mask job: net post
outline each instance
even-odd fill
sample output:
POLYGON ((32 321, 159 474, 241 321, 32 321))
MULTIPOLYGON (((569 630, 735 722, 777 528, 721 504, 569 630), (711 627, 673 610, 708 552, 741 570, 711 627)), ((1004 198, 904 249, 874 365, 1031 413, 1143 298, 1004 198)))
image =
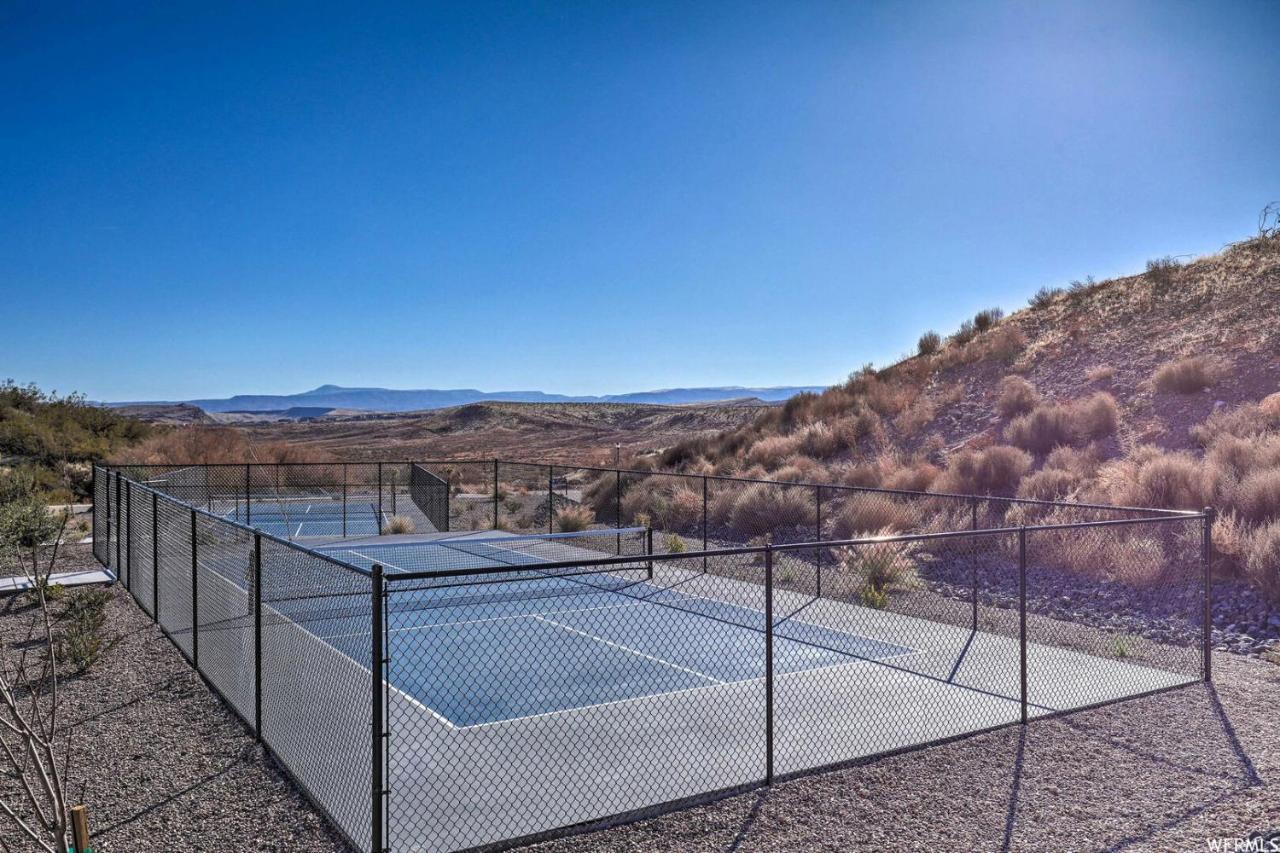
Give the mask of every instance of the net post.
POLYGON ((263 740, 262 725, 262 617, 261 534, 255 531, 253 550, 253 595, 255 691, 254 730, 256 739, 260 744, 263 740))
POLYGON ((1019 650, 1020 672, 1020 711, 1021 723, 1025 725, 1028 721, 1028 686, 1027 655, 1027 542, 1026 537, 1027 529, 1025 525, 1019 527, 1019 650))
POLYGON ((383 520, 382 514, 383 510, 383 481, 382 462, 377 462, 377 489, 378 493, 377 500, 377 534, 381 536, 383 520))
POLYGON ((548 533, 554 533, 554 518, 555 514, 554 505, 554 465, 548 465, 548 533))
POLYGON ((498 531, 500 518, 499 513, 498 481, 499 475, 499 461, 496 457, 493 461, 493 476, 492 480, 493 500, 493 529, 498 531))
POLYGON ((652 580, 654 576, 654 563, 652 557, 654 553, 654 548, 653 529, 650 525, 646 525, 645 538, 645 547, 648 558, 646 566, 647 579, 652 580))
POLYGON ((774 558, 771 536, 766 538, 765 547, 765 724, 766 769, 764 781, 766 785, 772 785, 774 773, 774 668, 773 664, 774 626, 773 613, 774 601, 773 566, 774 558))
POLYGON ((251 468, 250 464, 246 463, 244 473, 245 495, 245 522, 247 526, 251 526, 251 468))
POLYGON ((1213 554, 1212 529, 1216 516, 1216 510, 1212 507, 1206 507, 1203 512, 1202 549, 1203 591, 1203 605, 1202 628, 1203 680, 1207 683, 1212 681, 1212 562, 1213 554))
POLYGON ((191 564, 191 590, 192 648, 192 661, 195 668, 199 671, 199 663, 198 592, 197 512, 194 507, 190 509, 190 542, 191 564))
POLYGON ((384 850, 383 827, 384 785, 383 780, 384 702, 382 669, 384 664, 383 633, 383 620, 384 580, 383 567, 376 563, 372 566, 371 601, 371 665, 372 681, 371 726, 372 730, 371 749, 371 853, 380 853, 384 850))
POLYGON ((158 592, 159 580, 159 557, 158 534, 158 494, 154 489, 151 493, 152 584, 152 609, 153 623, 159 623, 159 596, 158 592))

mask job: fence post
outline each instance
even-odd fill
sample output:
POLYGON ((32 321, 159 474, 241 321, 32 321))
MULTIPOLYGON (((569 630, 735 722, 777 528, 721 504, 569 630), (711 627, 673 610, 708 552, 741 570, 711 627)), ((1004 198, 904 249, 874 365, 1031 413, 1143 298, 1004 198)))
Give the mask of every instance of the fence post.
POLYGON ((254 586, 253 592, 254 638, 255 707, 254 716, 255 721, 254 728, 256 738, 259 743, 263 741, 262 724, 262 586, 261 533, 254 532, 253 570, 254 586))
POLYGON ((499 462, 496 458, 493 461, 493 480, 492 484, 493 492, 493 529, 498 531, 500 518, 499 513, 499 507, 498 484, 499 474, 498 470, 499 462))
POLYGON ((99 512, 96 487, 98 465, 95 463, 91 465, 91 475, 90 494, 93 499, 91 505, 91 537, 93 540, 92 552, 96 559, 99 552, 97 533, 98 533, 98 516, 99 512))
POLYGON ((128 482, 125 489, 125 583, 131 594, 133 593, 132 584, 133 579, 131 570, 133 546, 131 507, 132 483, 128 482))
POLYGON ((978 500, 975 498, 971 498, 971 530, 978 530, 978 525, 977 515, 978 513, 978 500))
MULTIPOLYGON (((104 509, 105 517, 105 531, 106 535, 103 553, 105 557, 105 563, 108 569, 111 564, 112 520, 111 489, 111 479, 109 470, 103 470, 106 477, 105 494, 106 501, 104 509)), ((96 493, 95 496, 95 515, 97 511, 96 508, 96 493)))
POLYGON ((1205 682, 1212 681, 1212 584, 1211 580, 1213 551, 1212 536, 1212 529, 1216 516, 1216 509, 1207 506, 1204 511, 1202 538, 1202 555, 1204 594, 1203 599, 1203 627, 1202 631, 1203 661, 1203 677, 1205 682))
POLYGON ((246 462, 245 467, 245 522, 247 526, 251 526, 251 465, 246 462))
POLYGON ((647 561, 647 579, 652 580, 654 576, 654 563, 652 559, 654 552, 654 547, 653 530, 651 526, 646 526, 645 537, 645 544, 646 554, 649 558, 647 561))
POLYGON ((347 535, 348 492, 348 467, 346 462, 342 463, 342 537, 346 539, 347 535))
MULTIPOLYGON (((708 532, 708 479, 705 473, 702 477, 702 550, 707 552, 709 543, 708 532)), ((703 566, 703 572, 705 573, 707 569, 707 556, 702 558, 703 566)))
POLYGON ((116 495, 115 508, 116 516, 115 537, 115 565, 118 581, 124 576, 127 589, 127 578, 124 573, 121 563, 121 543, 122 539, 121 530, 121 484, 119 472, 115 472, 115 479, 116 495))
POLYGON ((377 532, 379 536, 382 533, 383 515, 383 488, 382 463, 378 461, 377 466, 377 532))
POLYGON ((1020 622, 1019 635, 1020 657, 1020 693, 1021 723, 1026 724, 1028 720, 1028 681, 1027 658, 1027 571, 1026 525, 1019 527, 1019 614, 1020 622))
POLYGON ((153 623, 159 623, 159 596, 158 592, 159 580, 158 516, 158 492, 151 491, 151 528, 152 550, 152 609, 153 623))
POLYGON ((375 563, 372 567, 371 624, 372 721, 371 760, 371 853, 383 853, 383 783, 384 697, 382 686, 382 670, 384 661, 383 636, 383 607, 384 585, 383 567, 375 563))
POLYGON ((199 670, 198 588, 197 518, 197 511, 193 507, 190 511, 190 549, 191 555, 192 645, 192 661, 195 668, 199 670))
POLYGON ((774 603, 773 586, 773 550, 770 536, 765 543, 765 694, 766 763, 765 784, 772 785, 774 772, 774 721, 773 645, 774 637, 773 610, 774 603))
MULTIPOLYGON (((822 539, 822 485, 815 485, 815 503, 816 511, 815 524, 816 532, 815 541, 820 543, 822 539)), ((817 550, 815 577, 815 597, 821 597, 822 591, 822 573, 824 550, 820 546, 817 550)))
POLYGON ((548 533, 554 533, 554 465, 548 465, 548 533))
MULTIPOLYGON (((619 468, 615 468, 615 528, 619 530, 622 526, 621 497, 621 472, 619 468)), ((616 538, 616 554, 621 556, 621 537, 619 533, 616 538)))

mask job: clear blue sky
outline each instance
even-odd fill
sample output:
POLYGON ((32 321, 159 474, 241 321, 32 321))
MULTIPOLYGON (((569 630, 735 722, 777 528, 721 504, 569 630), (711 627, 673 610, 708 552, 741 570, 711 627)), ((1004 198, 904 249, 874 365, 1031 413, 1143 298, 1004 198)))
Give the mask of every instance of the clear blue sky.
POLYGON ((407 3, 400 7, 209 3, 140 5, 7 3, 0 7, 0 375, 112 401, 298 391, 323 383, 607 393, 678 385, 831 383, 866 361, 883 362, 909 350, 923 329, 949 330, 982 306, 1019 307, 1037 287, 1139 270, 1154 255, 1210 252, 1253 231, 1258 210, 1280 192, 1280 2, 929 3, 407 3))

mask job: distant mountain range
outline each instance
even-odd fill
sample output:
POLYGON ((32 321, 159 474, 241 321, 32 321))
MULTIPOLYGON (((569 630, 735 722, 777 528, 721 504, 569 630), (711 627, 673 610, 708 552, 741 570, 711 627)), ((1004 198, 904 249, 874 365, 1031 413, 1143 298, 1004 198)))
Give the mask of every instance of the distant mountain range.
POLYGON ((824 386, 741 387, 735 386, 669 389, 600 396, 573 396, 534 391, 485 392, 474 389, 444 389, 405 390, 376 388, 350 388, 333 385, 323 385, 315 389, 297 394, 281 395, 238 395, 226 398, 179 401, 141 401, 109 403, 112 407, 169 405, 183 402, 211 413, 244 412, 278 412, 296 408, 319 409, 351 409, 380 412, 398 412, 436 409, 485 401, 561 403, 571 402, 653 404, 668 405, 724 401, 753 397, 768 402, 782 401, 802 392, 821 392, 824 386))

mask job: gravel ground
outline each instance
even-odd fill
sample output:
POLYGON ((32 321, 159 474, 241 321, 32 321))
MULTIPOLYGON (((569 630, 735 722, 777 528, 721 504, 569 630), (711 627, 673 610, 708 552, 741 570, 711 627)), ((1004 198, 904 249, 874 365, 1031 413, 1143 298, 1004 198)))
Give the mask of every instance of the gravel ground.
MULTIPOLYGON (((148 851, 343 851, 350 849, 292 786, 223 703, 213 695, 172 644, 151 623, 122 588, 117 586, 107 612, 107 634, 117 641, 87 675, 63 681, 62 716, 74 739, 69 790, 72 800, 88 806, 95 850, 99 853, 144 853, 148 851)), ((0 599, 0 638, 5 646, 25 628, 34 610, 18 598, 0 599)), ((13 827, 0 823, 0 839, 16 840, 13 827)), ((66 570, 88 566, 77 560, 59 568, 66 570)), ((0 776, 0 797, 12 790, 0 776)))
POLYGON ((999 731, 842 770, 796 780, 674 814, 530 847, 542 853, 595 851, 994 850, 1208 850, 1207 837, 1236 837, 1280 827, 1280 665, 1219 653, 1214 688, 1198 685, 1145 699, 999 731))
MULTIPOLYGON (((1048 849, 1207 850, 1206 838, 1280 829, 1280 666, 1221 652, 1215 655, 1215 682, 1048 721, 1042 721, 791 782, 673 814, 533 846, 537 851, 745 851, 891 849, 969 850, 1048 849)), ((73 799, 88 804, 99 853, 183 849, 202 851, 349 851, 341 840, 293 788, 226 707, 210 691, 122 589, 117 588, 108 613, 109 633, 120 638, 91 674, 68 682, 64 712, 75 733, 73 799)), ((0 633, 9 637, 29 618, 13 598, 0 601, 0 633)))

